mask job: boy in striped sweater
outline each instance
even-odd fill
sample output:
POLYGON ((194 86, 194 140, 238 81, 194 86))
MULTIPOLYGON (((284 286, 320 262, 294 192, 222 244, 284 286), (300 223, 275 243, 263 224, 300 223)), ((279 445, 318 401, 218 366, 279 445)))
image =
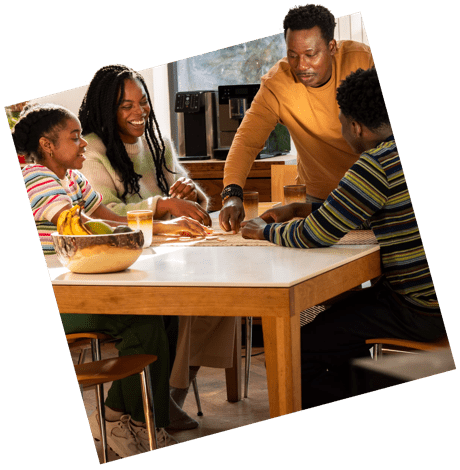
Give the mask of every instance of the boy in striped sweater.
POLYGON ((366 70, 360 69, 348 76, 337 89, 337 99, 340 110, 339 118, 342 125, 342 135, 354 151, 361 154, 359 159, 347 172, 323 204, 296 203, 269 210, 260 217, 246 223, 242 230, 243 237, 265 239, 282 246, 297 248, 315 248, 333 245, 348 232, 368 222, 380 245, 383 276, 373 287, 357 292, 338 302, 301 329, 302 395, 302 408, 309 408, 349 396, 348 363, 351 359, 369 354, 369 347, 364 340, 374 337, 391 337, 422 341, 432 341, 445 335, 445 329, 402 168, 375 68, 366 70))

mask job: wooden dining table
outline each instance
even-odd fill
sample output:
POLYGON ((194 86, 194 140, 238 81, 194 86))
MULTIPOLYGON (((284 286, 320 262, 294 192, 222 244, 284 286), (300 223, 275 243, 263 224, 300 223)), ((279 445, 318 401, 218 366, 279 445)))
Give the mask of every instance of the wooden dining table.
POLYGON ((124 314, 208 316, 260 317, 262 322, 270 416, 275 417, 301 410, 300 345, 300 312, 341 294, 381 274, 379 244, 336 245, 332 247, 303 250, 271 245, 267 241, 265 245, 225 246, 187 243, 165 244, 145 248, 137 261, 125 271, 105 274, 76 274, 61 265, 55 256, 47 257, 49 273, 60 313, 124 314))

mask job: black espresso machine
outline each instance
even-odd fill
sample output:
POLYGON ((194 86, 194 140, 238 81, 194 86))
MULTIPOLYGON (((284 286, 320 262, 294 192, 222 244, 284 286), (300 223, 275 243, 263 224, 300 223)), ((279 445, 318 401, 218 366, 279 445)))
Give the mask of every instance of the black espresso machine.
POLYGON ((179 160, 194 159, 203 160, 213 158, 217 140, 216 94, 216 92, 211 90, 198 90, 200 91, 180 92, 176 93, 175 108, 178 118, 179 150, 179 160))
MULTIPOLYGON (((235 134, 260 87, 259 83, 246 85, 228 85, 218 86, 218 91, 204 90, 176 93, 175 111, 178 115, 179 155, 179 160, 194 159, 205 159, 214 158, 224 160, 226 159, 235 134)), ((267 140, 264 148, 256 158, 266 158, 285 154, 290 151, 290 135, 285 126, 278 124, 267 140)))

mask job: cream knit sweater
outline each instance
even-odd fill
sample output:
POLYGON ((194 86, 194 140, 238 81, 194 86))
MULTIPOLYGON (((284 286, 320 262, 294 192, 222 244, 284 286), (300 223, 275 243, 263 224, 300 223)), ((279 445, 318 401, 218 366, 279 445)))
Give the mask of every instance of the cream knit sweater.
MULTIPOLYGON (((160 197, 169 196, 162 193, 157 184, 156 173, 149 148, 144 136, 140 137, 135 144, 125 144, 126 150, 134 165, 134 171, 142 176, 139 181, 140 187, 140 195, 134 194, 126 195, 126 203, 121 199, 124 189, 121 179, 112 166, 106 154, 106 148, 101 139, 96 134, 92 133, 83 137, 88 141, 87 150, 85 154, 86 158, 81 171, 95 190, 102 194, 104 204, 117 214, 124 216, 129 210, 149 209, 155 213, 157 202, 160 197)), ((169 140, 165 139, 165 156, 167 167, 176 172, 175 174, 165 170, 165 175, 170 186, 179 178, 187 175, 186 171, 179 163, 169 140)), ((206 207, 206 197, 200 190, 198 203, 206 207)), ((171 216, 167 214, 163 217, 167 219, 171 216)))

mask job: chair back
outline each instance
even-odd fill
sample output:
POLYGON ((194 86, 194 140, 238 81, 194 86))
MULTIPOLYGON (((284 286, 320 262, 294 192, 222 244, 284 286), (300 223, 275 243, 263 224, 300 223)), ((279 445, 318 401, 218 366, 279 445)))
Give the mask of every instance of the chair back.
POLYGON ((280 202, 284 205, 284 191, 283 189, 285 185, 289 185, 296 184, 297 170, 297 165, 271 165, 271 202, 280 202))

